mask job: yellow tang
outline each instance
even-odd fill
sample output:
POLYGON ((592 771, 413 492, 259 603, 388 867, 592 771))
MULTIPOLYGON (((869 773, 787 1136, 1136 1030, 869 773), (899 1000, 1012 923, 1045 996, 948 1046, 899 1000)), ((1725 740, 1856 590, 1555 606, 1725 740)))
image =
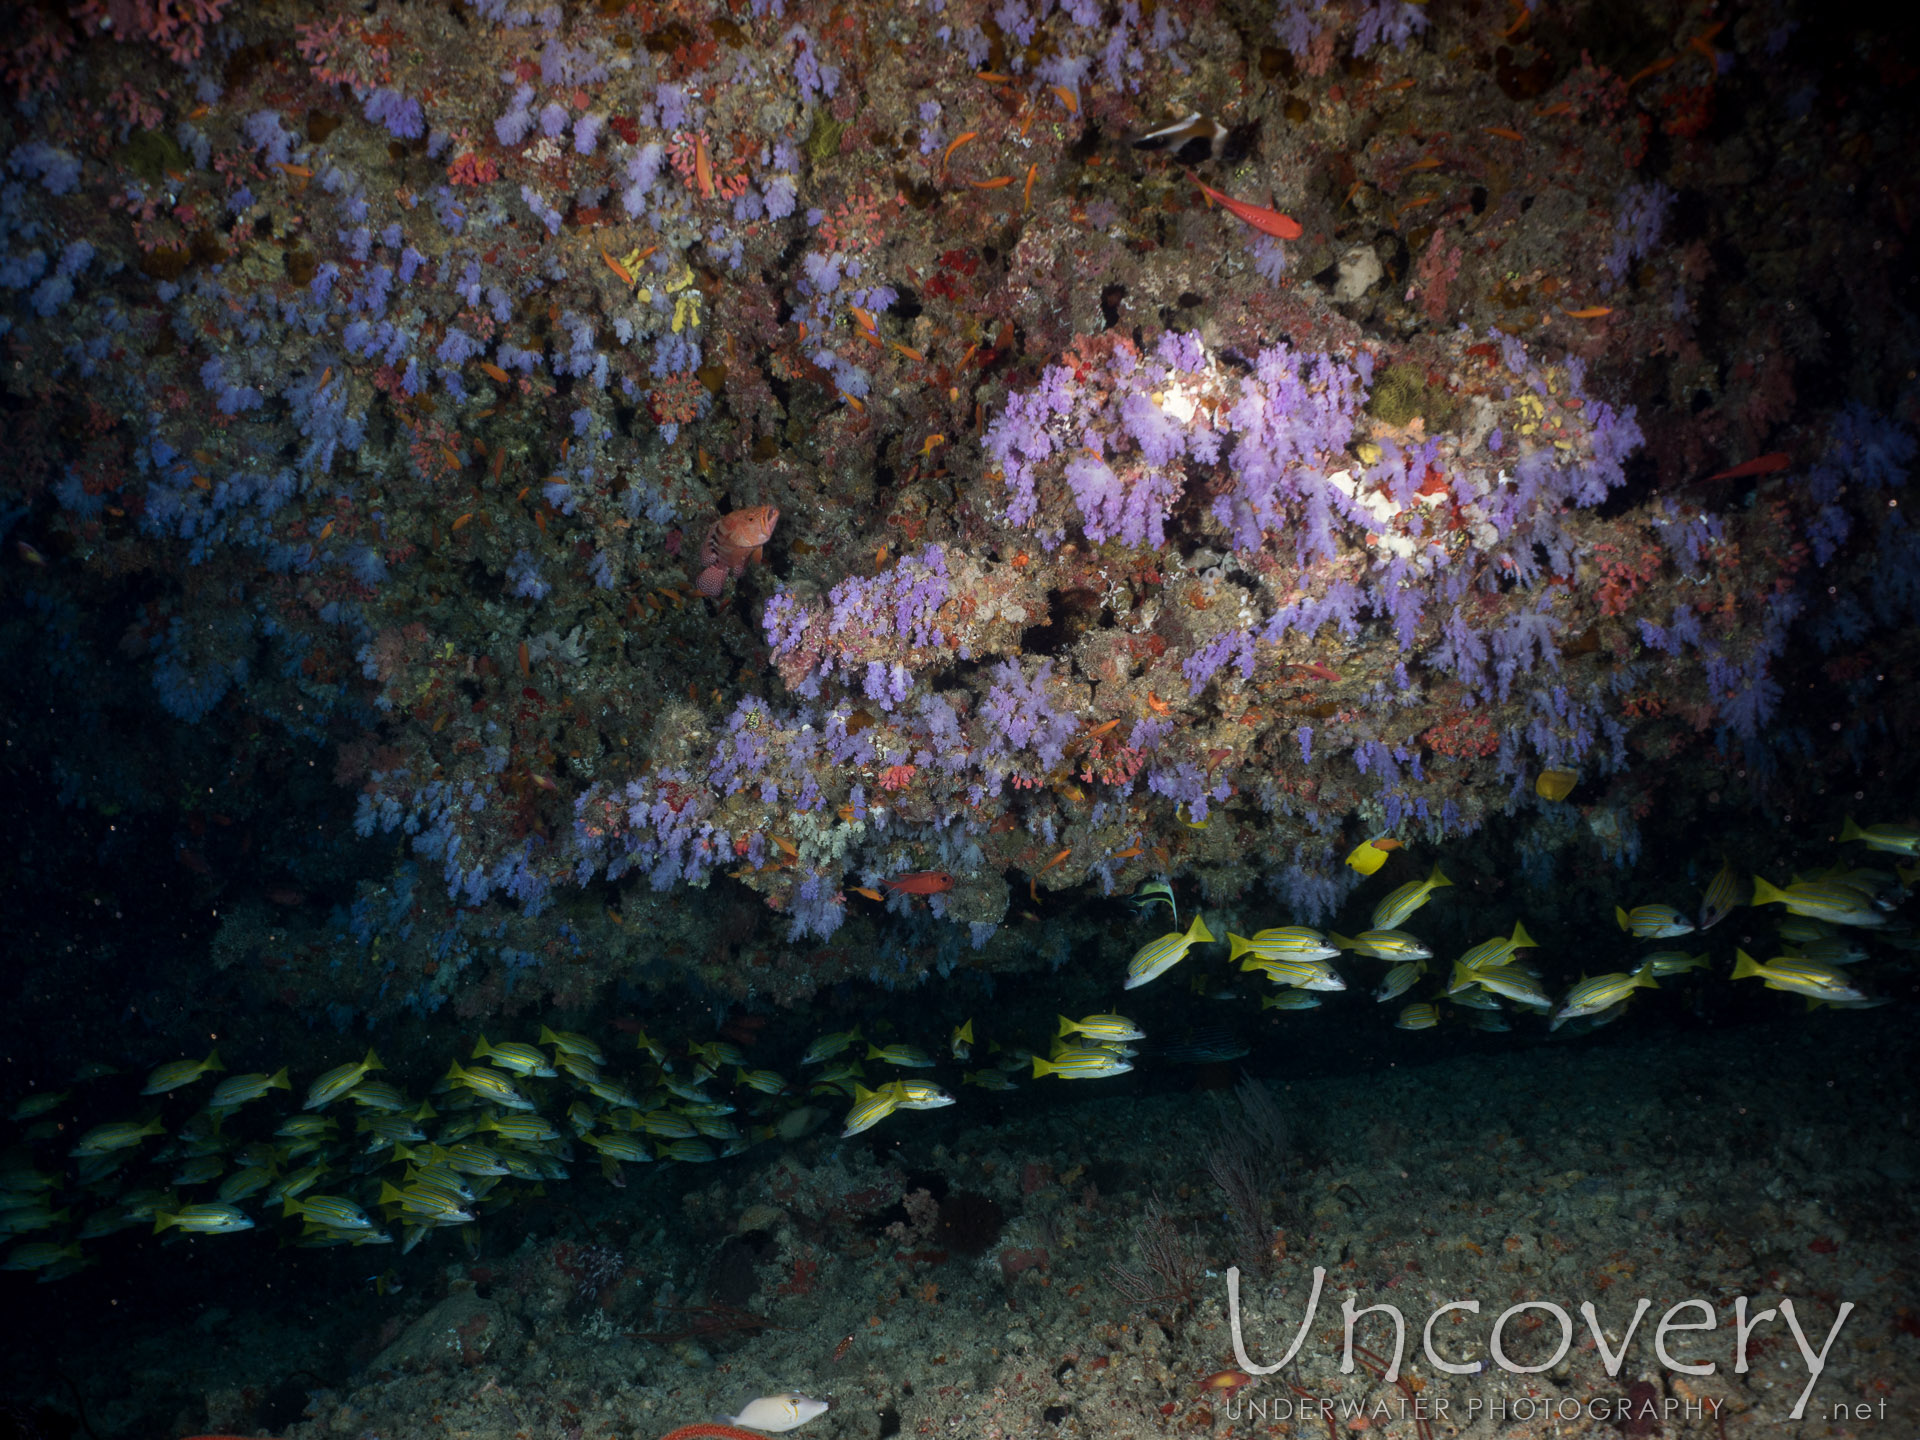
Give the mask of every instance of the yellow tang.
POLYGON ((1389 850, 1398 847, 1399 842, 1389 840, 1385 837, 1377 837, 1359 843, 1346 858, 1345 863, 1364 876, 1372 876, 1385 864, 1389 850))
POLYGON ((1541 772, 1535 781, 1535 791, 1542 798, 1552 802, 1564 801, 1576 785, 1578 777, 1575 772, 1559 769, 1548 769, 1541 772))

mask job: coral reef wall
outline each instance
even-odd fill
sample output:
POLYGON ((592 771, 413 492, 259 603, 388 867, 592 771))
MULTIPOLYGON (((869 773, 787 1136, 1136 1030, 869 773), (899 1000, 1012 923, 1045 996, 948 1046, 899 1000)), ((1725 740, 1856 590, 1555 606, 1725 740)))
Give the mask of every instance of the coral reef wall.
POLYGON ((871 967, 865 950, 828 942, 849 918, 898 950, 898 974, 1017 963, 1000 927, 1051 891, 1123 892, 1160 873, 1322 921, 1353 886, 1340 857, 1368 835, 1440 842, 1534 810, 1541 769, 1578 775, 1551 839, 1629 860, 1679 777, 1776 803, 1895 766, 1920 568, 1904 498, 1914 395, 1899 157, 1866 117, 1905 113, 1901 77, 1757 4, 1709 26, 1679 7, 1003 0, 860 8, 814 3, 232 5, 216 0, 104 7, 49 0, 11 10, 0 159, 0 321, 8 460, 0 485, 10 646, 52 707, 18 737, 64 807, 164 815, 191 876, 224 857, 218 958, 255 998, 374 1014, 584 999, 610 977, 682 972, 728 994, 790 999, 871 967), (281 783, 247 848, 214 793, 240 775, 281 783), (100 737, 133 730, 150 764, 108 758, 100 737), (672 897, 725 883, 694 923, 672 897))

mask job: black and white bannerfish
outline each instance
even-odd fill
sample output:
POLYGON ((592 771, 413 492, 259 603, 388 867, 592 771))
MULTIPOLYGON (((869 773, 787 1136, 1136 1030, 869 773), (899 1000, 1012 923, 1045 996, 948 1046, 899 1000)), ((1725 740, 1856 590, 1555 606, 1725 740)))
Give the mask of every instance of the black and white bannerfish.
POLYGON ((1257 126, 1250 125, 1231 129, 1197 111, 1192 111, 1183 118, 1132 140, 1129 144, 1137 150, 1171 154, 1181 165, 1194 166, 1208 160, 1231 160, 1244 158, 1249 153, 1257 126))

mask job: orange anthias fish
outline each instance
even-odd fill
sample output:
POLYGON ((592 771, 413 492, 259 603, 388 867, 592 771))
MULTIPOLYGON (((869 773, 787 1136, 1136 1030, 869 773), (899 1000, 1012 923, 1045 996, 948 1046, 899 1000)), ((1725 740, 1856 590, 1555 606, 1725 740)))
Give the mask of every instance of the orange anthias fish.
POLYGON ((1791 463, 1789 454, 1782 452, 1773 452, 1742 463, 1707 477, 1711 480, 1744 478, 1771 473, 1786 468, 1791 463))
POLYGON ((1274 210, 1234 199, 1200 181, 1192 172, 1188 170, 1189 179, 1212 200, 1230 211, 1239 218, 1263 233, 1282 240, 1296 239, 1303 234, 1303 227, 1295 219, 1274 210))
POLYGON ((955 887, 956 879, 952 874, 944 871, 910 872, 881 882, 885 887, 893 892, 919 895, 929 895, 947 892, 955 887))
POLYGON ((774 531, 780 512, 776 506, 761 506, 722 515, 709 530, 700 549, 700 567, 694 587, 703 596, 712 600, 720 595, 729 576, 737 577, 743 574, 749 564, 761 559, 761 550, 774 531))

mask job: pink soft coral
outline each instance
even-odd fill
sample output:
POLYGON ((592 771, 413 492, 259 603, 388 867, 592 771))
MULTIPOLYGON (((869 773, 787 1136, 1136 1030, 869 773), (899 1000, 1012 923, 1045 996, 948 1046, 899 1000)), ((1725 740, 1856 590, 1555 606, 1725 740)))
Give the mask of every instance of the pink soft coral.
POLYGON ((29 30, 22 39, 9 45, 0 64, 0 79, 22 98, 58 86, 61 65, 80 39, 107 35, 121 42, 152 44, 174 62, 184 65, 196 60, 204 49, 207 30, 221 19, 232 0, 80 0, 65 7, 41 6, 27 8, 29 30))

